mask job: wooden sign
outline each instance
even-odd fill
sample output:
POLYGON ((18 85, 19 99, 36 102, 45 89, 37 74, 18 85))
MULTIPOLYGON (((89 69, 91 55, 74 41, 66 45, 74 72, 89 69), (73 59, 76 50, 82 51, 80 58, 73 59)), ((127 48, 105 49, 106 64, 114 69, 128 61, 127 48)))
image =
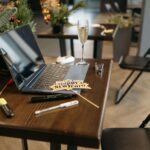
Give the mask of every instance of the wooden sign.
POLYGON ((89 86, 89 84, 84 82, 81 80, 65 80, 61 81, 56 81, 56 83, 49 87, 52 89, 54 90, 52 91, 66 90, 81 89, 91 89, 89 86))

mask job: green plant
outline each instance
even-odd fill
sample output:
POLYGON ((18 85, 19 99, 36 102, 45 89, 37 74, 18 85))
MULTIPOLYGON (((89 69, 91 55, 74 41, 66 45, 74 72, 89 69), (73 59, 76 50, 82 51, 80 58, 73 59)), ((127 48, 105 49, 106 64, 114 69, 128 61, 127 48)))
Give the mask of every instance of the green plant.
POLYGON ((29 23, 31 26, 32 27, 34 28, 35 25, 32 20, 32 12, 29 8, 27 2, 27 0, 10 0, 7 4, 3 5, 2 1, 0 1, 0 21, 1 19, 0 23, 1 29, 0 27, 0 32, 4 32, 18 27, 29 23), (11 11, 14 10, 16 11, 11 11), (14 13, 11 13, 12 12, 14 13), (5 17, 6 16, 8 17, 5 17))
POLYGON ((123 28, 132 27, 134 25, 134 21, 132 17, 131 16, 117 15, 115 16, 111 16, 110 20, 109 18, 109 23, 116 24, 119 26, 117 27, 123 28))
POLYGON ((44 16, 44 21, 47 23, 51 23, 52 26, 56 26, 70 23, 68 21, 68 19, 69 15, 73 12, 81 8, 85 7, 85 2, 83 1, 81 1, 77 3, 70 9, 69 9, 67 5, 63 4, 61 4, 60 5, 59 0, 52 1, 46 0, 41 0, 42 12, 44 16))

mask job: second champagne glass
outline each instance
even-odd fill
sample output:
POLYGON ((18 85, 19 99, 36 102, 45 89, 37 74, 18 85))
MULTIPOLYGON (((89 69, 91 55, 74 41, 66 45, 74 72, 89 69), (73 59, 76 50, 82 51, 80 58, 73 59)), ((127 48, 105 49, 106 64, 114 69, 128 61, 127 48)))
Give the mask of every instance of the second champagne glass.
POLYGON ((79 19, 77 25, 78 33, 78 37, 82 45, 82 53, 81 60, 76 64, 79 65, 84 65, 88 64, 84 59, 84 55, 83 57, 84 53, 84 45, 87 40, 88 36, 89 25, 88 20, 84 19, 86 20, 82 19, 80 21, 79 19))

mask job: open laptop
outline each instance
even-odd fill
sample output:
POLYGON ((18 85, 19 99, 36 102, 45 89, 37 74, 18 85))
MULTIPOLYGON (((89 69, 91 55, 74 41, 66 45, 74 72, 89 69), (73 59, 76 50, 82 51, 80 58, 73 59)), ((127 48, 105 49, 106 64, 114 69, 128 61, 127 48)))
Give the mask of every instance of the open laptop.
MULTIPOLYGON (((37 44, 29 25, 26 25, 21 27, 2 34, 0 37, 0 52, 4 59, 13 79, 15 82, 18 89, 23 92, 32 93, 54 93, 54 91, 50 89, 49 90, 49 86, 54 84, 56 80, 57 81, 68 79, 75 80, 84 80, 86 76, 88 69, 89 65, 71 65, 49 64, 45 64, 43 57, 37 44)), ((68 94, 73 92, 70 91, 58 91, 55 93, 64 93, 68 94)), ((80 92, 80 89, 76 91, 80 92)))

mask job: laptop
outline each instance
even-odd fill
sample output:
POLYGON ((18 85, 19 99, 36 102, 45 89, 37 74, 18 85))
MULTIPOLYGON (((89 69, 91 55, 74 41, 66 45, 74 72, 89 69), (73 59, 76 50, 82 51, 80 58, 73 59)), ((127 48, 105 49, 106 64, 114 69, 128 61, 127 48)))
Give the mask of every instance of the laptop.
MULTIPOLYGON (((33 34, 29 25, 25 25, 18 28, 5 33, 1 34, 0 39, 0 49, 1 55, 2 55, 14 81, 17 87, 21 92, 32 93, 43 93, 47 94, 54 93, 59 93, 72 94, 72 92, 70 91, 54 91, 48 87, 52 85, 57 81, 66 80, 66 79, 75 80, 84 80, 86 76, 88 69, 89 65, 72 65, 50 64, 45 64, 43 57, 35 39, 33 34)), ((78 94, 81 90, 77 90, 78 94)))

